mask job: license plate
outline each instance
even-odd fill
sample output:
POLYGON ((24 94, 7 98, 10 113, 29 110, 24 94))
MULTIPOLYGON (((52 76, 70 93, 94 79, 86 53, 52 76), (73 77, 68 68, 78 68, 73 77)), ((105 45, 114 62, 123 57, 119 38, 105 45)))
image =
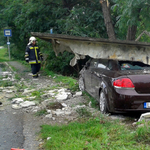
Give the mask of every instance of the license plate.
POLYGON ((150 102, 145 102, 144 104, 144 108, 150 108, 150 102))

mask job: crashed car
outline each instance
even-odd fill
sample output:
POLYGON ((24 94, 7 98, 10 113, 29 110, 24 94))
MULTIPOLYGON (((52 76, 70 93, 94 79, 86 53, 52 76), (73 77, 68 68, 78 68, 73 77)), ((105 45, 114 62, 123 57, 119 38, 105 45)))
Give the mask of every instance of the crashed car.
POLYGON ((144 63, 139 61, 126 61, 122 60, 104 59, 90 59, 83 68, 80 72, 79 81, 79 87, 81 91, 85 91, 87 92, 99 102, 99 106, 101 113, 115 112, 119 112, 140 111, 144 111, 142 112, 150 111, 150 65, 144 63))

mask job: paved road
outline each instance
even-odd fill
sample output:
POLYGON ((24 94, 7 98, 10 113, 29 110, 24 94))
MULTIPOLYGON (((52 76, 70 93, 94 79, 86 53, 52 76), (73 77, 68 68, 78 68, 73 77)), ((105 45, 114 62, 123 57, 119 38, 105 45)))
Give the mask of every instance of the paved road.
MULTIPOLYGON (((13 110, 9 104, 10 103, 5 97, 1 91, 0 96, 0 100, 3 104, 3 106, 0 105, 0 150, 10 150, 12 148, 22 148, 24 142, 23 129, 23 118, 24 114, 23 114, 22 110, 13 110)), ((2 66, 0 63, 0 76, 2 73, 2 66)))
POLYGON ((6 106, 5 107, 5 108, 0 110, 0 150, 10 150, 12 148, 22 148, 24 142, 23 129, 23 113, 19 110, 15 111, 11 109, 10 105, 6 106))

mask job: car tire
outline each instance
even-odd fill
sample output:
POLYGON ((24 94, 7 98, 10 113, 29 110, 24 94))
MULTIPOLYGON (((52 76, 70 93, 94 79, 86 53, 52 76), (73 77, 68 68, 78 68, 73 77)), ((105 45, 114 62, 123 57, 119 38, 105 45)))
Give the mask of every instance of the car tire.
POLYGON ((103 115, 104 114, 108 113, 107 105, 107 101, 105 93, 104 94, 103 89, 100 93, 99 100, 99 105, 100 111, 103 115))
POLYGON ((79 88, 81 91, 85 91, 85 86, 83 77, 80 75, 79 78, 79 88))

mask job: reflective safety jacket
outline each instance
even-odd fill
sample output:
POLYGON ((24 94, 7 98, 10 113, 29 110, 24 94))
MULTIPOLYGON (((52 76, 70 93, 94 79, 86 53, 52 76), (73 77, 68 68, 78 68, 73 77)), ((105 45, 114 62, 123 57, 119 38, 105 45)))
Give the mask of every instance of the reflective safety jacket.
POLYGON ((37 64, 41 63, 41 61, 43 58, 43 56, 41 52, 40 51, 39 47, 36 45, 32 46, 32 44, 28 45, 27 45, 25 53, 25 59, 28 63, 29 61, 29 64, 37 64))

